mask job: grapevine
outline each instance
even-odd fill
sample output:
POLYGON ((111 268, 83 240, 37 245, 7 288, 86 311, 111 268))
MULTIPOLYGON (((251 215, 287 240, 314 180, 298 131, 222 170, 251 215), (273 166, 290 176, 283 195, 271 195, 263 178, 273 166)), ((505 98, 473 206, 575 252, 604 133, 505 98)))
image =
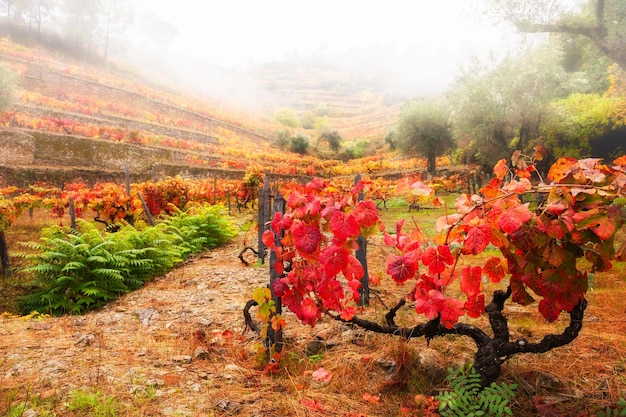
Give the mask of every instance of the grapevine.
MULTIPOLYGON (((277 253, 278 260, 273 266, 281 275, 271 289, 303 323, 314 326, 323 315, 376 332, 429 339, 446 334, 469 336, 476 344, 475 366, 484 385, 498 379, 502 363, 511 356, 520 353, 542 353, 571 342, 581 330, 590 273, 608 270, 615 255, 614 239, 624 220, 623 195, 626 190, 626 157, 617 158, 610 166, 597 159, 560 158, 551 168, 545 181, 536 173, 535 162, 543 158, 543 149, 538 146, 530 157, 515 152, 510 166, 502 159, 494 168, 494 178, 475 195, 461 194, 455 202, 456 213, 441 217, 436 223, 437 235, 429 242, 417 228, 406 232, 403 221, 397 224, 395 234, 384 233, 384 241, 392 250, 387 259, 386 273, 395 284, 409 287, 407 295, 386 313, 386 323, 382 324, 359 317, 358 292, 363 269, 354 256, 359 236, 369 236, 383 230, 374 204, 371 200, 359 201, 357 195, 370 185, 364 181, 346 193, 339 192, 321 180, 316 180, 304 187, 286 190, 287 213, 275 213, 270 229, 264 236, 264 243, 277 253), (526 306, 537 301, 538 312, 551 323, 562 314, 570 314, 570 325, 560 334, 548 335, 538 342, 523 340, 511 341, 504 309, 508 300, 526 306), (416 314, 428 320, 412 327, 401 327, 394 322, 397 312, 407 304, 412 305, 416 314), (459 321, 462 317, 476 318, 488 315, 493 336, 475 326, 459 321), (461 258, 482 255, 488 247, 498 248, 502 256, 491 256, 477 264, 461 263, 461 258), (543 203, 533 210, 525 199, 541 194, 543 203), (493 289, 491 302, 487 305, 487 286, 493 289), (578 263, 577 259, 586 259, 586 264, 578 263)), ((420 182, 411 186, 420 193, 429 193, 428 187, 420 182)))

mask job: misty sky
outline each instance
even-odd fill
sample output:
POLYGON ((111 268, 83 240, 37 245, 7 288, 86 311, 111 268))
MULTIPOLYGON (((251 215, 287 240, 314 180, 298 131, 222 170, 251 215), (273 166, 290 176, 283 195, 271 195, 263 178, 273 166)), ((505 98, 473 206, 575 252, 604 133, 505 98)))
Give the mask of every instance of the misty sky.
POLYGON ((341 70, 377 77, 381 87, 391 93, 409 97, 417 95, 438 95, 450 88, 463 65, 468 63, 471 57, 478 57, 484 62, 503 55, 503 51, 513 49, 520 38, 513 34, 513 29, 504 25, 497 26, 484 12, 487 0, 201 0, 135 0, 137 5, 136 22, 149 15, 157 15, 177 28, 177 37, 167 45, 159 44, 157 53, 165 58, 159 62, 146 60, 148 46, 136 45, 130 57, 142 67, 168 69, 168 77, 182 80, 197 90, 222 94, 230 98, 244 96, 243 100, 254 101, 261 95, 254 81, 242 71, 264 62, 281 61, 294 57, 305 58, 314 56, 316 60, 336 63, 341 70), (236 75, 211 72, 207 67, 200 67, 198 62, 238 70, 236 75))
POLYGON ((484 55, 489 50, 502 47, 509 34, 503 36, 502 28, 496 29, 487 18, 481 17, 480 5, 485 2, 478 0, 357 0, 227 0, 138 0, 138 12, 154 11, 178 27, 178 37, 169 47, 177 52, 204 58, 209 62, 231 67, 241 67, 266 61, 279 60, 296 53, 300 56, 345 50, 351 47, 365 47, 371 45, 380 45, 396 50, 400 55, 409 47, 421 47, 423 57, 431 57, 440 64, 452 65, 472 54, 484 55))

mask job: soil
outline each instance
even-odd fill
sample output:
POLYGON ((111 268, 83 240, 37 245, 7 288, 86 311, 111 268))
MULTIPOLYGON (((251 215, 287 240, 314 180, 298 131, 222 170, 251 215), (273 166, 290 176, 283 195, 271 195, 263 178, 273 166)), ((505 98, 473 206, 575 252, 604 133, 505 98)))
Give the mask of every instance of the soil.
MULTIPOLYGON (((73 392, 80 390, 95 391, 113 397, 130 408, 124 415, 169 416, 248 415, 285 415, 281 405, 272 404, 273 389, 283 392, 287 390, 284 381, 277 382, 255 366, 256 344, 261 340, 257 334, 245 329, 243 310, 254 288, 268 285, 268 270, 261 266, 244 266, 238 257, 243 241, 238 241, 196 257, 137 291, 122 297, 101 309, 81 316, 19 318, 6 314, 0 317, 0 414, 28 398, 39 397, 41 402, 48 401, 59 416, 72 415, 63 404, 73 392)), ((287 337, 288 342, 304 347, 312 338, 309 327, 298 330, 297 338, 287 337)), ((330 334, 330 326, 322 324, 314 329, 330 334)), ((292 317, 287 317, 291 326, 297 326, 292 317)))
MULTIPOLYGON (((254 288, 268 285, 268 268, 258 265, 244 266, 237 257, 244 245, 241 236, 235 242, 197 257, 133 293, 124 296, 100 310, 81 316, 25 318, 0 316, 0 415, 26 401, 40 416, 88 416, 68 409, 68 400, 77 392, 94 392, 116 401, 119 416, 337 416, 424 415, 413 399, 418 394, 432 395, 445 388, 445 369, 471 360, 475 348, 469 340, 448 337, 435 339, 429 345, 421 339, 405 343, 399 338, 363 333, 324 319, 314 328, 297 323, 293 315, 287 311, 286 349, 276 375, 257 365, 255 348, 261 340, 258 335, 245 329, 242 311, 254 288), (333 372, 331 382, 317 382, 311 374, 322 367, 333 372)), ((622 321, 624 288, 621 278, 616 274, 597 277, 581 335, 571 344, 542 355, 521 355, 508 360, 501 380, 520 385, 514 404, 517 416, 592 416, 592 411, 612 404, 626 393, 626 324, 622 321)), ((541 327, 535 308, 511 307, 511 336, 539 340, 542 334, 560 332, 567 324, 566 319, 541 327)), ((385 259, 374 244, 370 258, 375 263, 385 259)))

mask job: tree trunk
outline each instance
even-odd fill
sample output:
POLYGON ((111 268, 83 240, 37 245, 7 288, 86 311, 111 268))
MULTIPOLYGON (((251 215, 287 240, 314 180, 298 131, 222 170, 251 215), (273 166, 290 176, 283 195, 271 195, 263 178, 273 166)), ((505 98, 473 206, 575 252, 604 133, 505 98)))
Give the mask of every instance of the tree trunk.
POLYGON ((0 231, 0 263, 2 267, 2 271, 4 276, 6 277, 10 276, 10 263, 9 258, 8 249, 5 236, 4 231, 0 231))
POLYGON ((432 154, 430 155, 428 155, 427 162, 427 172, 433 174, 436 172, 436 155, 432 154))

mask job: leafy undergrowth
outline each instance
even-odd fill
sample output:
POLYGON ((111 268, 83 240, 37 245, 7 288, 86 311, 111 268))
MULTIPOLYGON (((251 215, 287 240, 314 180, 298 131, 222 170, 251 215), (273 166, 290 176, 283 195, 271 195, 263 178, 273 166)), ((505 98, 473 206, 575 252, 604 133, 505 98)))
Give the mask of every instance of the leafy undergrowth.
MULTIPOLYGON (((32 408, 41 416, 261 416, 282 415, 305 416, 433 416, 430 397, 449 389, 446 368, 470 363, 475 347, 470 340, 449 336, 432 340, 428 346, 423 340, 404 341, 398 338, 365 333, 324 320, 313 329, 300 325, 292 314, 287 314, 286 346, 278 367, 258 368, 253 346, 258 341, 255 334, 245 331, 241 312, 252 288, 268 282, 267 271, 260 266, 244 267, 237 257, 244 237, 240 236, 237 242, 198 257, 140 289, 95 312, 79 317, 0 317, 0 415, 18 416, 32 408), (188 361, 196 348, 202 348, 207 354, 188 361), (157 312, 147 319, 139 314, 148 308, 157 312)), ((519 386, 510 405, 515 416, 591 416, 616 404, 626 393, 626 322, 623 318, 625 292, 622 265, 608 273, 595 274, 582 334, 571 344, 542 355, 520 355, 507 361, 501 381, 519 386)), ((547 324, 533 306, 507 309, 511 333, 536 341, 544 334, 562 330, 568 324, 565 317, 547 324)), ((371 271, 384 269, 385 249, 374 240, 368 250, 371 271)), ((398 291, 397 287, 381 285, 377 290, 383 299, 398 291)), ((375 319, 374 308, 381 307, 379 297, 372 297, 372 310, 365 313, 375 319)), ((437 216, 426 212, 414 216, 437 216)))

